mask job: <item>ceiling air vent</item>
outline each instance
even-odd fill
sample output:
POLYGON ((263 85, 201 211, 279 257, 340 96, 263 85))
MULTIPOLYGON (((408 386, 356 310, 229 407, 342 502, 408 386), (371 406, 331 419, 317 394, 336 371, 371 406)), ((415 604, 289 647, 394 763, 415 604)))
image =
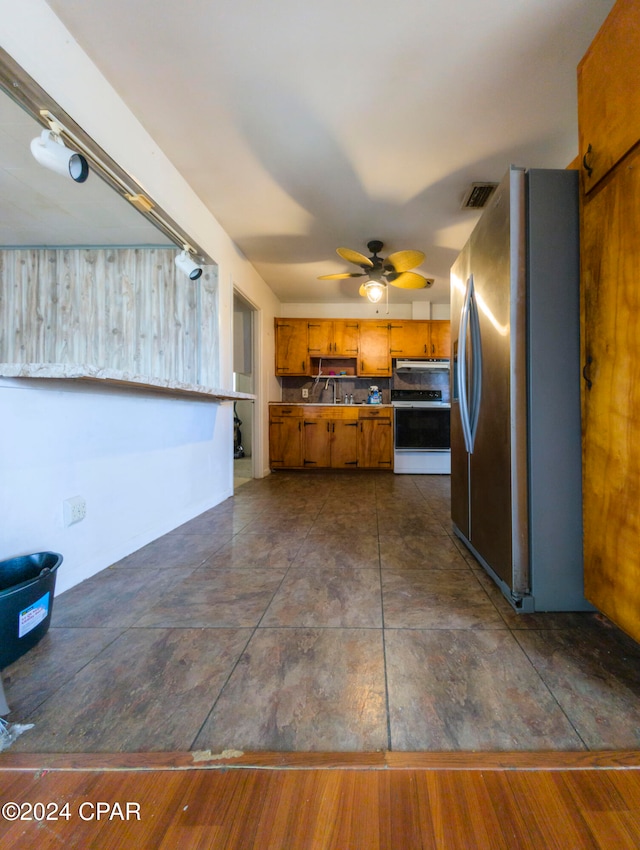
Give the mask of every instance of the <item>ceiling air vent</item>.
POLYGON ((497 183, 479 182, 472 184, 466 193, 462 205, 462 209, 480 209, 484 207, 497 186, 497 183))

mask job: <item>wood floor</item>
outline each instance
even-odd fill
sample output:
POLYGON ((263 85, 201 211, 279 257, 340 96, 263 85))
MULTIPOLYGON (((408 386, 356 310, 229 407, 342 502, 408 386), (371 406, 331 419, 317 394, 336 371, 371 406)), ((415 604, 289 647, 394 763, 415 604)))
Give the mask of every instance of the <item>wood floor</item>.
POLYGON ((30 848, 118 848, 262 850, 379 850, 428 850, 556 850, 623 850, 640 847, 640 753, 611 753, 603 754, 352 754, 260 754, 206 761, 194 767, 194 754, 121 754, 114 756, 40 756, 6 753, 0 759, 0 790, 5 818, 0 818, 0 842, 3 850, 30 848))

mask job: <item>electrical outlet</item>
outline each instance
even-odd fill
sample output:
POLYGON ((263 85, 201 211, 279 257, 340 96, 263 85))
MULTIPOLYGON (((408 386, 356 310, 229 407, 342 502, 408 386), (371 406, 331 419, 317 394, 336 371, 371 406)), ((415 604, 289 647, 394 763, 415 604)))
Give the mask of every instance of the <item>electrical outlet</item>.
POLYGON ((82 521, 86 515, 86 500, 81 496, 77 496, 65 500, 63 503, 64 525, 67 527, 82 521))
POLYGON ((308 388, 302 388, 302 398, 307 399, 308 399, 309 395, 309 391, 308 388))

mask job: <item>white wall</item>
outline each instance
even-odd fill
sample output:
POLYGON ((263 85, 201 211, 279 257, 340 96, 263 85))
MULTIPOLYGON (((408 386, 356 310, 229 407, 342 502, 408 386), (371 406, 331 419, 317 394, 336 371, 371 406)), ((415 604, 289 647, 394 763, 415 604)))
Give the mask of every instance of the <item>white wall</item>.
POLYGON ((387 304, 375 305, 364 299, 353 304, 299 303, 282 303, 280 316, 290 318, 348 318, 371 319, 383 318, 396 319, 439 319, 448 320, 450 316, 450 305, 425 302, 416 302, 412 304, 389 303, 387 312, 387 304))
MULTIPOLYGON (((77 386, 63 388, 15 380, 0 380, 0 559, 45 549, 59 550, 66 559, 58 574, 58 590, 67 588, 233 493, 233 436, 232 405, 196 401, 77 386), (82 522, 66 529, 62 524, 62 499, 81 494, 87 499, 87 518, 82 522)), ((256 469, 268 472, 267 400, 279 398, 279 385, 274 376, 274 319, 280 303, 43 0, 0 0, 0 44, 95 141, 143 186, 149 195, 219 264, 219 356, 220 387, 232 388, 232 359, 233 285, 256 307, 257 334, 262 354, 255 379, 259 411, 255 450, 259 457, 256 469)))

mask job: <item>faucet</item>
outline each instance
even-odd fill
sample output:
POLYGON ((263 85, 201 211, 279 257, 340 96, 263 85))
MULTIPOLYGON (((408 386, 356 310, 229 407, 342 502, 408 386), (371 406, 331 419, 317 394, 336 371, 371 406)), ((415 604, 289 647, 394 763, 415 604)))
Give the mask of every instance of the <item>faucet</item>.
POLYGON ((332 377, 328 377, 325 384, 325 390, 329 388, 329 383, 332 383, 333 393, 333 403, 335 406, 336 402, 336 382, 334 378, 332 377))

